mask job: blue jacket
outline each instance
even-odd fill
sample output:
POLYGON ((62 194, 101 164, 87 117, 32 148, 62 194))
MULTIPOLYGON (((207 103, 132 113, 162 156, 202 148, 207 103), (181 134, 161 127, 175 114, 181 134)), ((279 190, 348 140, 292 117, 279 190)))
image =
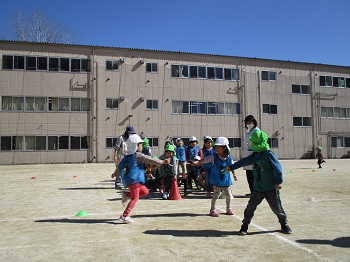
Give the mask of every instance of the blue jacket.
POLYGON ((176 157, 178 158, 179 162, 185 162, 186 160, 186 147, 184 146, 180 146, 182 147, 176 147, 176 157))
POLYGON ((140 183, 144 184, 145 183, 144 164, 140 163, 140 164, 137 163, 136 158, 136 153, 135 153, 131 155, 126 155, 119 164, 118 167, 120 171, 122 178, 123 185, 126 187, 133 184, 140 183))
POLYGON ((224 160, 222 160, 215 152, 214 157, 214 163, 212 166, 210 177, 210 184, 221 187, 227 187, 233 184, 231 179, 230 172, 226 172, 223 174, 220 172, 232 163, 232 156, 230 155, 224 160))
POLYGON ((260 153, 254 152, 253 154, 242 159, 229 166, 231 171, 247 165, 253 165, 253 169, 254 181, 253 189, 258 192, 264 192, 275 189, 275 185, 283 183, 282 166, 273 152, 269 150, 260 153))

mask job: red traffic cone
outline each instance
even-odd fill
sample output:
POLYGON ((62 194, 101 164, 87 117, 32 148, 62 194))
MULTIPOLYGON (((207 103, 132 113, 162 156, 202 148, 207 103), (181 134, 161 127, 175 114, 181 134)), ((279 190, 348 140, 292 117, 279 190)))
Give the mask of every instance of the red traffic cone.
POLYGON ((170 191, 170 195, 168 199, 171 200, 182 200, 178 186, 177 180, 173 179, 172 184, 171 190, 170 191))

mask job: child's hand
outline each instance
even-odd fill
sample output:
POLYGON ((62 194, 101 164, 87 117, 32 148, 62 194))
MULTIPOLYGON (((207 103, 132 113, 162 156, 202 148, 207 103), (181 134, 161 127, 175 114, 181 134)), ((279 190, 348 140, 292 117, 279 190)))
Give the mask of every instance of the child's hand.
POLYGON ((164 163, 165 165, 170 163, 170 158, 166 159, 163 161, 163 165, 164 163))
POLYGON ((226 168, 227 173, 228 172, 230 171, 230 167, 228 165, 226 168))
POLYGON ((277 190, 283 189, 282 188, 282 184, 277 184, 275 185, 277 190))
POLYGON ((236 182, 238 180, 236 175, 233 176, 233 177, 236 182))

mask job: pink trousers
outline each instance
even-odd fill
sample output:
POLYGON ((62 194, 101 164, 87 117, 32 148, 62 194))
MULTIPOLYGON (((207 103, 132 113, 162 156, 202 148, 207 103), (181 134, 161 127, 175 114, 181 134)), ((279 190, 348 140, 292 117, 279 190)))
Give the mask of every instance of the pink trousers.
POLYGON ((144 196, 148 195, 149 191, 147 187, 144 185, 140 183, 136 183, 136 184, 129 185, 128 187, 130 191, 131 192, 127 193, 127 197, 131 199, 123 213, 123 217, 127 217, 135 206, 140 196, 144 196))

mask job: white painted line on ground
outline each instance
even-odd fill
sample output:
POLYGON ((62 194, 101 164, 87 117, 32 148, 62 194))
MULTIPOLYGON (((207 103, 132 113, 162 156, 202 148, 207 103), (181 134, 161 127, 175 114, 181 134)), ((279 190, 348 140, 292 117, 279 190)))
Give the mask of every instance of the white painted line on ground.
MULTIPOLYGON (((250 226, 252 226, 261 231, 267 232, 267 234, 271 235, 282 241, 299 249, 307 252, 311 254, 320 259, 327 261, 333 261, 329 259, 322 257, 312 250, 302 246, 294 241, 291 240, 278 234, 272 232, 268 232, 269 230, 258 225, 253 223, 250 223, 250 226)), ((238 220, 242 221, 243 219, 243 218, 236 215, 232 216, 234 217, 238 220)), ((224 212, 227 210, 221 209, 217 209, 223 212, 224 212)))

